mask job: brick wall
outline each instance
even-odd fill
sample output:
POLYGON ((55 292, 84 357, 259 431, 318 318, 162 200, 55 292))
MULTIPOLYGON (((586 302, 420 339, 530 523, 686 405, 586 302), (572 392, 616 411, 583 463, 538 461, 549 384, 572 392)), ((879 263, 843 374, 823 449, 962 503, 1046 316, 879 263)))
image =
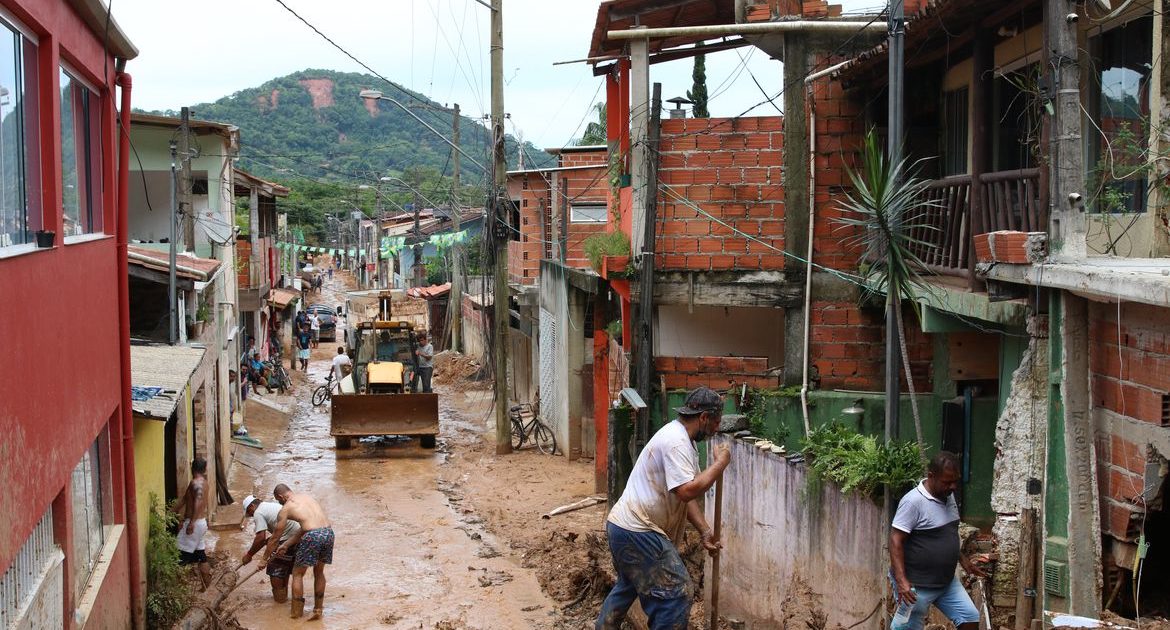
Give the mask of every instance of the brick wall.
POLYGON ((607 148, 603 147, 597 150, 581 151, 568 151, 560 153, 558 157, 558 165, 564 167, 588 165, 606 165, 608 158, 607 148))
POLYGON ((777 249, 784 248, 784 213, 782 181, 783 118, 778 116, 734 119, 675 119, 662 121, 659 172, 660 183, 670 188, 659 191, 656 266, 664 270, 778 270, 784 268, 784 257, 777 249), (698 206, 703 212, 696 211, 691 204, 698 206))
MULTIPOLYGON (((879 308, 860 308, 856 302, 813 301, 811 308, 811 336, 809 353, 819 379, 819 389, 847 389, 879 391, 884 389, 883 376, 885 372, 884 310, 879 308)), ((907 348, 917 393, 932 391, 931 368, 933 355, 930 335, 921 332, 912 309, 907 306, 902 314, 906 325, 907 348)), ((902 376, 902 391, 906 391, 907 383, 902 376)))
POLYGON ((691 389, 701 386, 706 386, 718 390, 726 390, 731 387, 744 384, 756 388, 772 388, 778 385, 778 377, 766 375, 769 360, 765 357, 722 357, 710 356, 688 357, 660 357, 655 357, 655 369, 664 378, 667 389, 691 389))
MULTIPOLYGON (((560 171, 533 172, 509 175, 509 193, 512 199, 519 199, 520 241, 511 244, 509 250, 509 269, 512 282, 534 286, 538 281, 540 260, 553 257, 556 249, 551 242, 558 239, 556 227, 561 221, 562 207, 564 203, 565 221, 570 220, 572 203, 605 203, 607 199, 607 183, 604 152, 600 152, 600 167, 560 171), (561 181, 568 182, 567 199, 562 200, 560 190, 554 192, 550 186, 561 186, 561 181)), ((605 231, 606 223, 574 223, 568 222, 566 242, 566 264, 573 267, 589 268, 582 244, 589 235, 605 231)), ((563 155, 563 159, 571 158, 597 162, 598 152, 563 155)))
MULTIPOLYGON (((1137 422, 1165 427, 1167 394, 1170 390, 1170 311, 1146 305, 1126 304, 1122 306, 1119 328, 1117 305, 1091 303, 1090 308, 1089 335, 1090 387, 1093 407, 1109 411, 1137 422)), ((1126 422, 1109 423, 1113 432, 1102 432, 1097 435, 1098 479, 1102 508, 1102 529, 1118 539, 1132 540, 1136 537, 1137 519, 1143 511, 1141 497, 1145 482, 1145 467, 1150 449, 1126 422)))
POLYGON ((822 80, 815 84, 813 103, 815 108, 817 142, 815 158, 816 187, 814 193, 816 216, 814 230, 814 263, 832 268, 855 273, 858 267, 860 249, 850 243, 849 238, 857 234, 857 230, 844 228, 838 221, 844 216, 838 207, 839 201, 845 191, 851 187, 847 169, 856 165, 857 149, 861 144, 865 130, 860 104, 845 94, 838 81, 822 80))
POLYGON ((251 286, 250 277, 250 264, 252 249, 251 242, 245 238, 238 238, 236 249, 237 271, 237 285, 242 288, 246 288, 251 286))

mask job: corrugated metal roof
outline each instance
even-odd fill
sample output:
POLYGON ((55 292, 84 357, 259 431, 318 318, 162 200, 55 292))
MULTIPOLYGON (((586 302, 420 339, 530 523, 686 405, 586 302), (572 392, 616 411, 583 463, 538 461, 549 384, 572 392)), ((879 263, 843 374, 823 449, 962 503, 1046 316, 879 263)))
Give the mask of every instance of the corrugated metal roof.
POLYGON ((145 417, 164 421, 171 416, 192 375, 201 362, 206 351, 205 349, 191 346, 159 345, 131 345, 131 382, 134 387, 161 388, 161 392, 147 400, 135 400, 130 404, 134 413, 145 417))

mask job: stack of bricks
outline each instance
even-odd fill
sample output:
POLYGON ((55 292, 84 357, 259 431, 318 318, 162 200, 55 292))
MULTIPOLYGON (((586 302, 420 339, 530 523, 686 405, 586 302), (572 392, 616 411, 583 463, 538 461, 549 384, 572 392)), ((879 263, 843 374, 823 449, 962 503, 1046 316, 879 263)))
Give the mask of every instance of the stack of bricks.
POLYGON ((715 271, 728 270, 781 270, 784 266, 784 210, 782 181, 783 169, 783 118, 778 116, 753 118, 677 119, 663 121, 660 148, 659 176, 663 189, 658 192, 656 266, 663 270, 715 271))
POLYGON ((701 386, 706 386, 719 391, 746 384, 750 387, 762 389, 775 387, 779 384, 777 377, 767 375, 768 359, 763 357, 702 356, 698 357, 655 357, 655 369, 664 378, 667 389, 691 389, 701 386))
MULTIPOLYGON (((809 355, 819 377, 819 389, 842 389, 880 391, 884 388, 883 378, 885 365, 884 322, 884 309, 862 309, 854 302, 813 301, 810 312, 811 334, 809 355)), ((907 322, 906 344, 917 393, 931 391, 931 367, 933 354, 930 337, 912 324, 915 320, 912 310, 908 307, 904 315, 907 322)), ((907 386, 903 370, 901 370, 903 392, 907 386)))
POLYGON ((1133 428, 1135 422, 1161 427, 1170 426, 1170 321, 1164 308, 1127 303, 1122 306, 1119 327, 1117 305, 1092 303, 1090 307, 1089 336, 1090 389, 1093 407, 1108 415, 1127 419, 1108 423, 1110 430, 1099 432, 1097 448, 1099 489, 1102 506, 1102 528, 1115 538, 1126 541, 1135 540, 1144 504, 1142 496, 1145 487, 1148 445, 1133 428))

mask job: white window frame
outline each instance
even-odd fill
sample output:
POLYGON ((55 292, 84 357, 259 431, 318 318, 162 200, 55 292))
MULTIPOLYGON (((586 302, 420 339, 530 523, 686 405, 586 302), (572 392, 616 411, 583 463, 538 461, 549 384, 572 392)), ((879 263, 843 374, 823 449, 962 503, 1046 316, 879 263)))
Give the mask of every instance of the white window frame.
MULTIPOLYGON (((103 195, 104 175, 105 165, 103 161, 101 118, 100 108, 103 96, 103 91, 98 89, 66 60, 59 59, 59 74, 64 73, 90 92, 91 96, 88 105, 89 113, 97 106, 97 118, 98 130, 88 130, 98 139, 97 146, 92 148, 94 153, 91 157, 94 173, 87 173, 89 192, 96 208, 95 216, 100 216, 102 229, 63 236, 62 243, 69 245, 93 241, 110 235, 105 224, 105 200, 103 195)), ((62 232, 64 232, 65 209, 62 207, 62 232)), ((78 217, 84 209, 80 206, 81 200, 79 199, 78 217)), ((59 165, 64 172, 64 161, 59 165)), ((63 122, 59 127, 64 132, 63 122)), ((63 142, 64 138, 60 136, 59 141, 63 142)))
POLYGON ((608 205, 603 202, 583 202, 570 205, 570 223, 575 224, 588 224, 603 225, 608 222, 608 205), (579 218, 578 209, 601 209, 601 219, 599 220, 592 218, 579 218))

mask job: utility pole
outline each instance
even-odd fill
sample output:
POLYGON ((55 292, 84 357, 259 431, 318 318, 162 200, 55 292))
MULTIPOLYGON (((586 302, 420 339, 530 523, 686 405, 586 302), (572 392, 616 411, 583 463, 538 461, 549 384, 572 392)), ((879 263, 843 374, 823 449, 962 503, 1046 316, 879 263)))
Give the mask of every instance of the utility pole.
POLYGON ((509 399, 507 383, 507 352, 510 315, 508 277, 508 249, 509 239, 507 230, 510 220, 509 205, 506 194, 506 163, 504 133, 503 49, 503 0, 491 0, 491 41, 490 45, 492 149, 493 159, 493 188, 490 196, 492 216, 491 229, 495 247, 495 265, 493 273, 493 338, 495 394, 496 453, 502 455, 512 452, 508 411, 509 399))
MULTIPOLYGON (((420 194, 416 191, 414 197, 414 217, 413 234, 415 239, 415 243, 413 247, 413 254, 414 262, 412 271, 414 286, 421 287, 425 285, 425 265, 423 260, 424 250, 420 225, 420 214, 423 202, 420 194)), ((422 186, 421 181, 416 180, 418 186, 422 186)))
MULTIPOLYGON (((455 242, 452 248, 452 272, 450 298, 448 302, 450 311, 451 350, 460 351, 461 347, 461 329, 463 270, 462 258, 463 254, 463 247, 461 243, 455 242)), ((453 151, 452 180, 452 192, 450 206, 453 233, 459 233, 461 229, 461 208, 459 199, 460 175, 460 163, 462 158, 457 151, 453 151)), ((454 103, 453 142, 456 148, 460 146, 460 104, 454 103)))
POLYGON ((189 107, 182 107, 181 112, 181 120, 179 138, 180 171, 179 190, 179 210, 183 220, 183 234, 185 251, 195 252, 195 228, 192 198, 192 189, 193 185, 191 171, 189 107))
MULTIPOLYGON (((640 298, 637 310, 638 322, 634 337, 634 349, 637 358, 636 373, 636 388, 645 401, 652 401, 653 343, 653 297, 655 234, 658 179, 658 164, 657 153, 660 135, 661 83, 654 83, 652 89, 647 151, 643 152, 647 160, 647 183, 643 246, 641 254, 640 298)), ((639 413, 636 436, 642 445, 649 440, 649 408, 639 413)), ((663 409, 665 415, 669 410, 663 409)))
POLYGON ((178 186, 177 145, 173 139, 169 144, 171 159, 171 204, 169 240, 168 297, 168 343, 174 346, 177 342, 177 285, 176 269, 177 261, 177 223, 179 216, 178 186))
MULTIPOLYGON (((904 63, 904 43, 905 25, 903 0, 889 0, 889 23, 888 144, 888 159, 891 167, 901 159, 903 117, 904 63)), ((890 293, 887 297, 886 320, 886 381, 885 385, 886 401, 884 436, 887 442, 893 438, 898 430, 900 406, 899 355, 901 333, 897 325, 897 296, 890 293)), ((899 229, 900 218, 890 227, 895 230, 899 229)), ((886 252, 888 262, 890 252, 886 252)))

